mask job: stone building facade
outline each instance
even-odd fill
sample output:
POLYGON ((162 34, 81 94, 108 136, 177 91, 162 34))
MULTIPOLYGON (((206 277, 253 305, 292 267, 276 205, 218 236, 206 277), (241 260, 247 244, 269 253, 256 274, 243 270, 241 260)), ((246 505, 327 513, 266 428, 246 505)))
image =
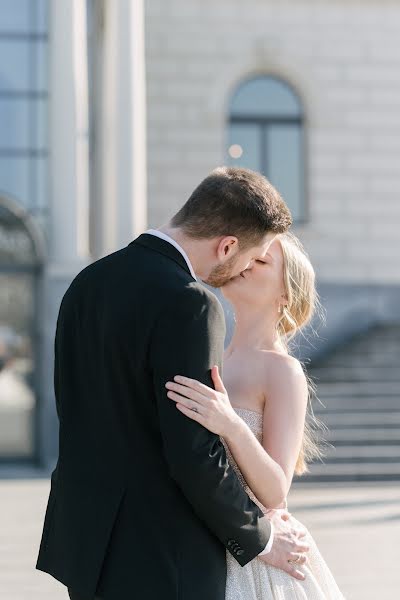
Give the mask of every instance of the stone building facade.
POLYGON ((400 149, 400 46, 397 39, 400 26, 400 4, 388 0, 344 1, 285 0, 279 3, 268 0, 223 0, 213 3, 196 0, 148 0, 146 24, 149 201, 149 222, 154 225, 164 222, 187 197, 196 184, 216 165, 226 163, 229 134, 229 106, 236 91, 245 80, 260 77, 275 77, 287 83, 299 98, 303 109, 305 210, 303 222, 296 224, 294 230, 302 239, 316 268, 321 294, 327 309, 327 327, 322 336, 332 343, 378 320, 398 320, 400 293, 400 172, 398 156, 400 149))
POLYGON ((144 0, 0 0, 0 121, 3 127, 0 148, 0 420, 7 435, 0 436, 0 460, 32 460, 52 466, 57 452, 57 423, 53 391, 53 344, 56 319, 61 297, 75 274, 92 261, 126 244, 148 226, 161 225, 175 212, 202 178, 216 166, 224 163, 243 164, 251 144, 237 160, 230 154, 233 127, 256 127, 265 133, 263 151, 291 205, 295 167, 302 188, 294 231, 301 237, 316 268, 321 296, 327 311, 327 323, 319 341, 303 352, 316 354, 376 322, 399 321, 400 277, 399 201, 400 99, 400 4, 387 0, 284 0, 276 3, 271 0, 144 0), (278 115, 268 103, 249 96, 248 114, 233 115, 233 107, 244 84, 261 80, 277 92, 278 115), (302 143, 297 156, 283 131, 286 124, 302 143), (278 96, 285 91, 292 95, 285 114, 278 96), (251 114, 251 102, 263 114, 251 114))

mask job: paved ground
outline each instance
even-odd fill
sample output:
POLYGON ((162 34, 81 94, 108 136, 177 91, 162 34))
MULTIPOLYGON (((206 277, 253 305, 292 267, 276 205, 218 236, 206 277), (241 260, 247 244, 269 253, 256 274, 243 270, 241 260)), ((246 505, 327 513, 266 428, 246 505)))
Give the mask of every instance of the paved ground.
MULTIPOLYGON (((392 600, 399 597, 400 581, 399 551, 400 541, 400 485, 364 485, 328 486, 310 484, 304 487, 297 485, 289 498, 290 511, 311 530, 347 599, 352 600, 392 600)), ((0 485, 0 599, 5 600, 67 600, 66 589, 51 577, 34 569, 49 486, 48 479, 2 479, 0 485)))
POLYGON ((290 511, 307 526, 311 532, 345 596, 349 600, 393 600, 400 597, 400 484, 377 484, 372 486, 365 484, 319 485, 296 487, 293 491, 289 500, 290 511))

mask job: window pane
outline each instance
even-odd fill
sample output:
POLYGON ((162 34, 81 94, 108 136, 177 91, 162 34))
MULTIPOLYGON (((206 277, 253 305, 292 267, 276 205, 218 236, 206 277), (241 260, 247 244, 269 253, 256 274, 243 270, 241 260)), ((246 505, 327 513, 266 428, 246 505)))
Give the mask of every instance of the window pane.
POLYGON ((48 0, 36 0, 36 22, 37 32, 44 33, 48 33, 48 0))
POLYGON ((259 127, 253 124, 240 124, 232 123, 229 127, 229 131, 227 152, 229 165, 249 168, 253 170, 260 171, 261 167, 261 133, 259 127))
POLYGON ((0 194, 14 198, 24 206, 28 208, 29 200, 29 159, 24 157, 0 157, 0 194))
POLYGON ((232 99, 230 112, 231 116, 242 116, 271 117, 275 116, 284 117, 297 117, 301 116, 301 105, 296 95, 287 84, 273 77, 260 77, 248 81, 240 85, 232 99))
POLYGON ((0 140, 0 149, 26 149, 30 147, 29 132, 29 100, 25 99, 10 99, 0 98, 0 129, 1 133, 0 140))
POLYGON ((30 87, 30 79, 29 72, 31 44, 23 40, 10 40, 0 39, 0 91, 27 91, 30 87))
POLYGON ((30 17, 30 5, 34 0, 0 0, 0 32, 18 32, 26 33, 31 30, 30 17))
POLYGON ((301 129, 299 126, 287 125, 271 125, 266 132, 267 140, 266 138, 268 162, 267 166, 268 170, 267 175, 271 182, 279 191, 288 205, 292 213, 294 221, 304 217, 303 198, 303 183, 302 174, 303 170, 302 157, 301 129))

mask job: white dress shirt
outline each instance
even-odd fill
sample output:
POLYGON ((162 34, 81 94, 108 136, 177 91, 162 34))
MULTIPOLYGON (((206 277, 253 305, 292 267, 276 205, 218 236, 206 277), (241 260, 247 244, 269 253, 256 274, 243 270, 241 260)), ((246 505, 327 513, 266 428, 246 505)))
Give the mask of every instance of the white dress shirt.
MULTIPOLYGON (((153 235, 170 243, 181 253, 187 264, 193 278, 197 281, 197 278, 192 265, 188 256, 182 247, 172 238, 166 234, 158 230, 152 229, 148 229, 145 233, 153 235)), ((268 542, 266 546, 263 551, 259 553, 259 556, 269 553, 272 547, 273 541, 273 526, 271 521, 271 534, 268 542)))
POLYGON ((182 247, 172 238, 166 234, 158 230, 153 229, 149 229, 144 233, 153 235, 168 242, 172 245, 181 253, 187 264, 193 278, 197 281, 197 278, 192 265, 188 256, 182 247))

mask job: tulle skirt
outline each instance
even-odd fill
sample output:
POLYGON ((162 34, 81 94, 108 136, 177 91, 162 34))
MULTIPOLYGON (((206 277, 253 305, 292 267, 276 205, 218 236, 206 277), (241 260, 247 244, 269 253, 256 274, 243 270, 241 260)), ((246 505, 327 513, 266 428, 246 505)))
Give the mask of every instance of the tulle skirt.
POLYGON ((295 579, 284 571, 273 567, 256 558, 242 567, 227 550, 227 576, 225 600, 344 600, 344 596, 340 591, 327 565, 319 551, 311 535, 308 533, 304 540, 310 545, 310 550, 307 554, 307 563, 297 568, 305 574, 306 579, 302 581, 295 579))

